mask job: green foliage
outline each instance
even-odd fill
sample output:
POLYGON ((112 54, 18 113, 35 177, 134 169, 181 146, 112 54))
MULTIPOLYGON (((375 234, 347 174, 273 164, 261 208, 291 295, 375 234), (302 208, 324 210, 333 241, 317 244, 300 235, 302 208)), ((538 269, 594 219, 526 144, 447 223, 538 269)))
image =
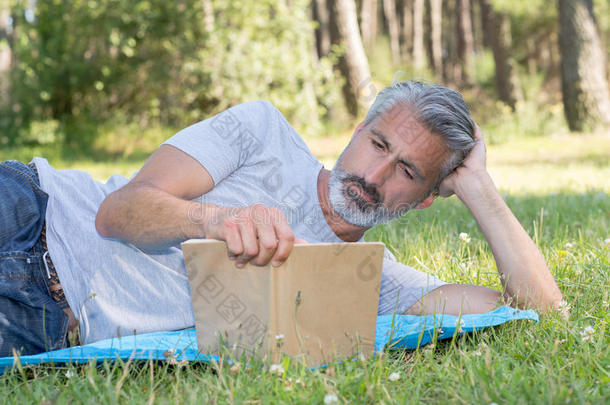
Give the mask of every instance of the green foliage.
POLYGON ((215 17, 214 26, 207 46, 201 51, 200 58, 205 69, 209 73, 210 85, 205 94, 199 95, 200 102, 213 105, 212 111, 218 112, 242 101, 264 98, 269 100, 285 114, 294 125, 312 134, 320 129, 320 117, 326 114, 328 108, 339 101, 338 82, 329 59, 315 61, 313 57, 313 24, 307 16, 308 0, 297 0, 290 2, 271 0, 257 1, 239 0, 227 2, 218 0, 212 2, 215 17))
POLYGON ((507 105, 497 99, 495 80, 495 68, 492 51, 486 50, 475 57, 475 79, 479 86, 471 89, 466 89, 462 92, 475 120, 484 130, 489 143, 502 143, 522 137, 535 137, 564 132, 567 130, 564 119, 561 101, 557 95, 551 95, 543 88, 548 85, 548 76, 546 72, 527 73, 518 68, 519 79, 525 100, 517 102, 514 111, 507 105))
POLYGON ((12 51, 17 64, 11 73, 10 101, 0 104, 3 118, 0 122, 4 143, 30 143, 37 140, 43 143, 50 139, 48 132, 37 134, 41 125, 29 126, 33 123, 53 122, 57 126, 73 125, 77 130, 64 130, 60 138, 67 143, 89 144, 96 135, 95 129, 85 140, 78 128, 84 125, 97 126, 109 120, 138 123, 142 127, 158 124, 182 127, 241 102, 264 98, 274 103, 298 126, 305 129, 317 129, 327 107, 337 101, 339 93, 331 63, 327 60, 315 61, 312 54, 313 26, 306 13, 307 1, 299 0, 288 3, 284 0, 271 0, 259 2, 211 0, 213 28, 207 33, 203 5, 201 0, 182 0, 175 2, 160 0, 78 0, 74 1, 54 0, 33 3, 22 0, 9 0, 17 39, 12 51))
MULTIPOLYGON (((11 74, 11 96, 9 134, 21 135, 32 122, 50 120, 62 122, 83 121, 99 122, 107 119, 120 110, 122 114, 133 116, 144 122, 157 119, 170 122, 177 117, 166 106, 179 86, 166 87, 169 77, 179 81, 184 77, 182 64, 190 60, 203 36, 195 0, 184 0, 177 5, 159 0, 125 2, 118 0, 70 1, 55 0, 36 3, 34 9, 31 3, 19 0, 11 0, 11 7, 17 41, 12 54, 18 64, 11 74), (194 13, 184 13, 188 7, 194 8, 194 13), (192 41, 178 41, 184 37, 192 41)), ((65 133, 65 142, 84 141, 70 130, 65 133)), ((35 133, 24 138, 29 140, 39 136, 35 133)))

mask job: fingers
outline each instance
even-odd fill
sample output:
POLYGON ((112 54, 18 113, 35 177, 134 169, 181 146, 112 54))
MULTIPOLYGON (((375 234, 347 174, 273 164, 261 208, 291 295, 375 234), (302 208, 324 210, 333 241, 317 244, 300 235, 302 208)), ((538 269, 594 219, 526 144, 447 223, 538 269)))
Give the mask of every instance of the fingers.
POLYGON ((485 141, 484 141, 481 129, 479 126, 475 124, 475 128, 474 137, 473 139, 477 142, 482 143, 485 149, 485 141))
POLYGON ((236 257, 235 263, 237 267, 242 267, 254 257, 259 253, 258 241, 256 229, 253 223, 248 221, 242 221, 239 225, 239 229, 243 246, 243 252, 236 257))
POLYGON ((272 260, 272 266, 276 267, 282 264, 288 257, 293 247, 295 242, 295 238, 292 230, 286 220, 283 213, 278 220, 275 226, 276 232, 278 239, 278 245, 272 260))
POLYGON ((473 138, 476 140, 482 139, 482 134, 481 129, 476 123, 475 125, 475 129, 473 138))
POLYGON ((234 260, 235 258, 243 253, 244 249, 241 236, 241 233, 238 226, 233 225, 225 231, 224 235, 224 239, 227 244, 227 247, 229 255, 229 259, 234 260))
POLYGON ((295 241, 294 234, 282 211, 276 208, 269 208, 259 204, 240 210, 237 215, 223 222, 224 231, 223 235, 227 245, 229 258, 235 261, 236 266, 240 268, 249 263, 259 266, 264 266, 270 263, 276 267, 282 264, 288 257, 293 247, 295 241))
POLYGON ((253 258, 252 262, 253 264, 263 266, 268 264, 276 252, 278 245, 278 240, 276 236, 276 232, 273 225, 268 223, 264 223, 259 225, 258 226, 258 243, 259 251, 256 257, 253 258))

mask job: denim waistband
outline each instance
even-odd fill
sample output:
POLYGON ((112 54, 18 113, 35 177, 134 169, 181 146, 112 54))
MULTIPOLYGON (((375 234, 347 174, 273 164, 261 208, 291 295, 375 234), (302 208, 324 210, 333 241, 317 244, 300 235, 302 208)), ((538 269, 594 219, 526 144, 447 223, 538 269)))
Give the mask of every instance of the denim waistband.
MULTIPOLYGON (((67 308, 68 304, 55 267, 48 250, 46 238, 46 220, 42 228, 41 236, 42 248, 44 252, 43 255, 44 263, 49 281, 49 290, 51 297, 62 309, 67 308)), ((32 161, 26 165, 33 170, 36 179, 39 185, 40 183, 40 178, 36 166, 32 161)))

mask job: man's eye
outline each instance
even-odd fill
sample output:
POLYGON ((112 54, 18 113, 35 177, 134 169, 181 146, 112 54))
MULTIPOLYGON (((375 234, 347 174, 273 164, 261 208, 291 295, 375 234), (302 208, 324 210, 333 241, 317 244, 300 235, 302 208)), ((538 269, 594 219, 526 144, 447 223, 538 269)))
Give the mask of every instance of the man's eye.
POLYGON ((374 140, 371 140, 373 144, 375 147, 376 148, 381 150, 383 149, 383 145, 378 142, 374 140))
POLYGON ((413 177, 409 172, 408 170, 403 168, 403 171, 406 176, 410 179, 413 179, 413 177))

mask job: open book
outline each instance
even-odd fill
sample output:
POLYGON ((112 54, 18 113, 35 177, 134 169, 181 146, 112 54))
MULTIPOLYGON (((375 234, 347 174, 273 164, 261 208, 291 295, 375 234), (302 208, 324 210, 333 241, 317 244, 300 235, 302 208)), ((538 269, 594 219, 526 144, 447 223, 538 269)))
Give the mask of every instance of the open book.
POLYGON ((276 362, 281 353, 301 358, 310 366, 341 360, 361 353, 368 357, 373 351, 384 245, 378 242, 372 243, 307 244, 295 245, 288 259, 279 267, 247 265, 239 270, 229 258, 225 242, 205 239, 185 241, 182 245, 189 281, 195 319, 198 348, 202 353, 219 354, 229 350, 233 356, 256 354, 267 355, 276 362))

